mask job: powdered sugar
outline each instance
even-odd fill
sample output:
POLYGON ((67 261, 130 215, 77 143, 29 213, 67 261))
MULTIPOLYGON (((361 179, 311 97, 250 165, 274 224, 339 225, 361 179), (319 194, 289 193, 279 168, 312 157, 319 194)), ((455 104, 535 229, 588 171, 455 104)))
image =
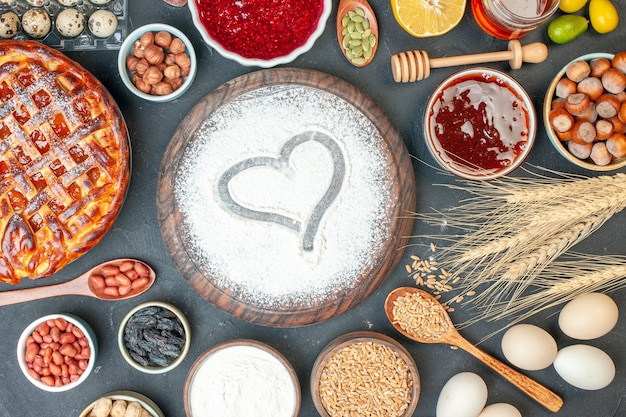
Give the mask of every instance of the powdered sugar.
POLYGON ((362 275, 369 273, 388 237, 391 221, 388 217, 388 206, 392 203, 387 158, 389 151, 373 123, 353 105, 335 95, 315 88, 291 85, 262 87, 222 104, 203 123, 188 143, 176 171, 175 201, 183 215, 181 231, 189 245, 186 249, 196 265, 215 286, 232 291, 235 298, 260 308, 286 309, 303 308, 327 302, 356 288, 362 275), (278 163, 286 143, 301 134, 329 138, 337 150, 312 139, 299 142, 283 156, 284 167, 278 163), (252 160, 225 182, 231 202, 220 195, 220 178, 230 169, 247 160, 252 160), (312 247, 307 250, 303 242, 306 227, 314 221, 315 213, 319 215, 319 224, 312 235, 312 247), (337 194, 325 205, 320 203, 334 186, 337 194), (298 224, 302 227, 276 222, 277 218, 298 224))

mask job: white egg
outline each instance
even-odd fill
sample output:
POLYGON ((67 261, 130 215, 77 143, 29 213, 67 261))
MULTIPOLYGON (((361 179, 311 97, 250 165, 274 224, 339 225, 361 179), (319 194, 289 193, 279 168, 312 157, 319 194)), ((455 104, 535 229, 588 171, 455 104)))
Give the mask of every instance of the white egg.
POLYGON ((617 323, 619 314, 618 307, 614 300, 607 295, 600 293, 588 293, 579 296, 571 300, 564 306, 559 315, 559 326, 566 335, 573 338, 581 340, 591 340, 602 336, 610 332, 617 323))
POLYGON ((613 380, 615 376, 615 366, 610 356, 600 349, 593 346, 579 344, 568 346, 560 350, 554 363, 554 367, 557 372, 567 383, 581 389, 588 390, 596 390, 601 389, 609 385, 613 380))
POLYGON ((438 398, 436 410, 436 417, 477 417, 486 404, 488 393, 487 387, 483 379, 475 373, 467 372, 462 372, 454 376, 448 380, 442 389, 438 398))
POLYGON ((503 353, 506 358, 510 363, 519 368, 525 370, 540 370, 549 367, 554 361, 558 352, 557 344, 554 338, 546 331, 534 325, 528 324, 519 324, 508 329, 502 338, 501 345, 503 353))
POLYGON ((510 404, 506 403, 494 403, 484 408, 478 416, 479 417, 522 417, 521 412, 517 408, 510 404))
POLYGON ((33 6, 37 7, 41 7, 45 5, 48 0, 27 0, 28 3, 33 6))
POLYGON ((118 20, 116 16, 113 12, 109 10, 102 9, 96 11, 89 17, 88 24, 89 29, 92 34, 97 37, 102 38, 107 38, 115 33, 118 25, 118 20))
POLYGON ((34 8, 26 11, 22 16, 22 28, 27 35, 33 38, 44 38, 50 32, 51 26, 51 21, 48 13, 41 9, 34 8))
POLYGON ((67 7, 76 6, 79 2, 79 0, 57 0, 64 6, 69 6, 67 7))
POLYGON ((89 1, 93 4, 100 5, 104 5, 110 2, 112 0, 91 0, 89 1))
POLYGON ((85 19, 83 13, 77 9, 69 8, 59 13, 56 19, 56 28, 62 36, 70 38, 76 37, 83 32, 85 24, 85 19))

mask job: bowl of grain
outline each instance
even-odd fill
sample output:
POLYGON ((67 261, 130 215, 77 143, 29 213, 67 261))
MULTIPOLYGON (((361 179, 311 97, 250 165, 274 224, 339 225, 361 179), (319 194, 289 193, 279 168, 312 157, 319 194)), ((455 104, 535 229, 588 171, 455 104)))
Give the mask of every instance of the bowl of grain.
POLYGON ((184 385, 183 399, 186 416, 193 417, 232 415, 243 416, 266 415, 274 417, 297 417, 300 409, 301 393, 299 382, 295 371, 290 363, 278 350, 264 343, 250 339, 236 339, 220 343, 209 349, 198 358, 191 367, 184 385))
POLYGON ((87 406, 78 417, 116 417, 128 415, 146 417, 165 417, 164 413, 151 399, 144 395, 136 392, 123 390, 109 393, 97 399, 87 406))
POLYGON ((626 51, 615 55, 606 53, 595 53, 583 55, 569 62, 555 76, 546 93, 543 108, 544 127, 551 142, 560 155, 577 166, 594 171, 610 171, 626 166, 626 51))
POLYGON ((383 334, 367 331, 360 331, 346 334, 335 339, 326 346, 318 356, 313 366, 310 382, 312 398, 316 409, 322 417, 335 417, 347 415, 383 415, 389 417, 407 417, 412 415, 417 405, 420 392, 420 379, 416 364, 407 350, 397 341, 383 334))

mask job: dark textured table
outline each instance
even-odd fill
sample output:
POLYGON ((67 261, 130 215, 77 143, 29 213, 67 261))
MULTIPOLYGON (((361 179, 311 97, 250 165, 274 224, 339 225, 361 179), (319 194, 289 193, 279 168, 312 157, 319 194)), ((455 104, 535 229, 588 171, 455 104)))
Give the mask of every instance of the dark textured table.
MULTIPOLYGON (((489 389, 488 403, 508 402, 516 406, 524 416, 547 416, 551 414, 466 353, 441 345, 419 345, 405 339, 395 332, 385 318, 382 306, 387 293, 395 287, 414 284, 404 270, 411 254, 423 256, 427 250, 410 246, 392 276, 369 298, 343 315, 319 324, 298 328, 273 328, 254 325, 232 317, 205 301, 185 282, 166 251, 158 225, 156 209, 157 176, 164 151, 177 125, 196 102, 224 82, 259 68, 247 68, 222 57, 204 44, 192 23, 188 8, 176 8, 156 0, 129 0, 129 25, 133 28, 152 22, 168 23, 183 30, 195 43, 199 67, 193 87, 182 98, 170 103, 154 104, 135 98, 122 84, 116 69, 116 51, 67 53, 103 82, 118 102, 129 128, 133 153, 132 179, 126 202, 114 226, 97 247, 46 281, 24 282, 19 287, 25 287, 63 282, 106 260, 121 257, 134 257, 144 260, 156 269, 158 276, 155 286, 140 298, 115 302, 68 296, 3 307, 0 312, 1 321, 0 406, 0 416, 77 416, 86 405, 107 392, 121 389, 138 391, 152 398, 169 417, 183 417, 183 385, 191 364, 203 352, 217 343, 234 338, 253 338, 269 344, 283 353, 293 364, 299 376, 303 395, 300 416, 317 416, 310 396, 309 377, 316 355, 335 337, 351 331, 368 330, 382 332, 399 340, 412 354, 420 371, 422 390, 415 416, 434 416, 438 395, 445 382, 459 371, 474 371, 483 377, 489 389), (93 374, 79 387, 64 393, 49 393, 38 390, 23 377, 15 360, 17 339, 25 326, 39 316, 62 311, 75 313, 91 323, 99 340, 99 353, 93 374), (177 369, 162 375, 147 375, 134 370, 124 362, 117 348, 116 335, 121 318, 136 304, 149 300, 161 300, 175 304, 187 314, 192 326, 193 340, 187 359, 177 369)), ((395 84, 391 75, 390 56, 403 50, 424 49, 433 57, 506 50, 506 42, 486 36, 476 25, 468 8, 460 25, 445 36, 417 40, 404 32, 395 21, 389 2, 374 0, 372 6, 379 18, 381 38, 376 58, 370 66, 359 69, 351 66, 343 57, 337 46, 333 12, 323 34, 311 51, 301 56, 289 66, 323 71, 350 82, 377 102, 400 131, 411 153, 421 160, 415 162, 418 198, 417 209, 421 212, 454 206, 466 193, 436 186, 454 180, 429 166, 434 163, 427 150, 422 133, 422 117, 427 98, 436 85, 455 69, 434 69, 429 78, 414 84, 395 84)), ((526 373, 564 397, 564 406, 557 415, 572 417, 626 416, 626 322, 622 319, 611 333, 590 343, 605 350, 615 362, 618 373, 610 387, 597 391, 581 391, 565 383, 552 368, 526 373)), ((542 41, 549 45, 549 58, 542 64, 530 64, 518 70, 510 70, 506 62, 488 65, 508 72, 527 89, 540 113, 546 88, 554 75, 563 65, 579 55, 594 52, 615 53, 625 49, 626 27, 624 23, 611 34, 600 35, 591 30, 569 45, 550 44, 544 27, 530 34, 523 42, 542 41)), ((626 255, 624 236, 626 213, 615 214, 600 230, 575 247, 579 251, 591 254, 626 255)), ((554 150, 540 124, 537 140, 526 163, 569 173, 595 175, 569 164, 554 150)), ((557 330, 557 308, 534 316, 525 322, 535 323, 553 333, 560 347, 575 343, 557 330)), ((490 325, 481 323, 462 332, 470 341, 477 341, 490 331, 490 325)), ((480 345, 487 351, 502 359, 497 335, 480 345)), ((622 308, 626 308, 626 290, 617 290, 610 294, 622 308)), ((413 232, 415 236, 433 232, 427 225, 416 221, 413 232)), ((614 0, 622 18, 626 20, 626 5, 614 0)), ((427 239, 416 237, 414 243, 424 243, 427 239)), ((8 285, 2 285, 0 291, 12 290, 8 285)))

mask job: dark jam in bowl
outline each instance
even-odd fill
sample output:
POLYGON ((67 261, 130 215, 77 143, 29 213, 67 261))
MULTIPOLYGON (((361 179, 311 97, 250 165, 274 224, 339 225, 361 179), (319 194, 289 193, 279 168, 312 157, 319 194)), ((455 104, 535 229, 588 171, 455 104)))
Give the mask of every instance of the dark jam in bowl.
POLYGON ((322 0, 234 0, 194 0, 196 4, 202 24, 210 36, 225 49, 240 55, 245 58, 267 60, 288 55, 297 48, 304 45, 316 29, 322 15, 324 4, 322 0))
POLYGON ((444 166, 464 177, 494 177, 503 171, 513 168, 529 145, 530 135, 534 136, 534 121, 531 125, 532 104, 527 105, 520 93, 504 78, 496 74, 478 71, 451 78, 438 89, 430 100, 427 110, 427 134, 436 157, 444 166))

